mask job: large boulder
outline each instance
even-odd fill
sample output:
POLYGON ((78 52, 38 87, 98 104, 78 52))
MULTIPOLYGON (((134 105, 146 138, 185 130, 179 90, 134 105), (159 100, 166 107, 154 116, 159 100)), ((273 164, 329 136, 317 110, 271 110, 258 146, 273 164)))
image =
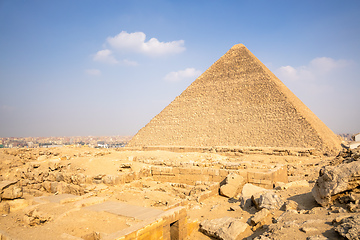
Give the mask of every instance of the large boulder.
POLYGON ((241 176, 237 174, 233 173, 231 173, 226 177, 225 184, 220 187, 220 194, 226 197, 231 198, 235 197, 241 190, 245 183, 245 179, 241 176))
POLYGON ((200 231, 207 235, 211 237, 214 237, 223 240, 234 240, 238 238, 240 234, 244 232, 249 226, 247 223, 242 222, 238 219, 230 217, 224 217, 222 218, 215 219, 209 220, 205 220, 200 223, 200 231))
POLYGON ((327 166, 322 168, 319 173, 319 177, 312 191, 313 196, 318 203, 323 206, 329 206, 332 202, 332 196, 345 191, 351 190, 359 186, 360 186, 360 177, 359 179, 360 171, 360 161, 354 161, 352 162, 335 166, 327 166))

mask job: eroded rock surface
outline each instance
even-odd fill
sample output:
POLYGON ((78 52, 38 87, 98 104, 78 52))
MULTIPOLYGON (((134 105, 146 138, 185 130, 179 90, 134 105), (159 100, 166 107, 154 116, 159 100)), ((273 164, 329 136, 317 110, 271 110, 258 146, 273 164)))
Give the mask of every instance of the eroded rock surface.
POLYGON ((360 161, 353 161, 353 162, 337 165, 339 166, 326 166, 320 170, 319 176, 313 189, 312 193, 315 199, 319 204, 323 206, 329 206, 332 202, 332 196, 345 191, 354 189, 360 185, 360 161))
POLYGON ((204 221, 200 223, 200 231, 209 236, 224 240, 234 240, 250 226, 248 224, 243 222, 239 219, 234 218, 230 217, 222 217, 224 218, 219 218, 211 220, 204 220, 204 221))
POLYGON ((352 240, 356 240, 360 239, 360 216, 358 215, 354 216, 353 216, 342 219, 340 223, 341 224, 334 228, 339 234, 347 239, 352 240))
POLYGON ((267 189, 250 184, 248 184, 248 183, 244 185, 242 189, 242 193, 240 197, 241 205, 242 208, 247 208, 251 206, 252 204, 252 199, 253 195, 257 194, 261 194, 263 192, 268 191, 267 189))
POLYGON ((241 190, 242 187, 245 183, 245 179, 241 176, 237 174, 233 173, 230 173, 226 178, 225 183, 224 185, 220 187, 220 194, 227 197, 231 198, 236 196, 241 190))
POLYGON ((280 197, 278 195, 271 191, 266 191, 268 192, 265 192, 261 195, 260 196, 257 207, 258 209, 262 209, 264 208, 270 210, 280 209, 283 205, 284 203, 280 197))

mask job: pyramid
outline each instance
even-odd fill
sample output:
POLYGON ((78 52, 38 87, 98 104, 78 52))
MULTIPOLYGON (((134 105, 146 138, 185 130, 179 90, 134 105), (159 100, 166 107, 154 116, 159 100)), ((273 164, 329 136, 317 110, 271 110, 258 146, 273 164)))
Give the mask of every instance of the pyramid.
POLYGON ((308 108, 263 64, 242 44, 237 44, 218 60, 156 116, 132 138, 128 145, 130 147, 159 146, 176 146, 209 147, 221 146, 234 147, 313 148, 323 152, 327 151, 336 152, 340 147, 340 139, 308 108))

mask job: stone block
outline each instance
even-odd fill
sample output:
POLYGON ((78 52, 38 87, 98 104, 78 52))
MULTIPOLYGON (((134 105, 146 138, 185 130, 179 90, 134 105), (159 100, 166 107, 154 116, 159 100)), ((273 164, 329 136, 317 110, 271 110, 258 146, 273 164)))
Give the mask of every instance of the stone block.
POLYGON ((206 170, 208 175, 217 176, 219 176, 220 175, 219 170, 220 169, 208 168, 206 170))
POLYGON ((252 204, 252 196, 258 193, 260 194, 261 193, 265 191, 269 191, 267 189, 256 186, 248 183, 244 185, 242 189, 242 193, 240 198, 241 202, 241 207, 243 208, 247 208, 251 206, 252 204))
POLYGON ((222 218, 202 221, 200 224, 200 231, 209 236, 212 237, 225 240, 234 240, 238 238, 239 238, 240 234, 244 232, 248 227, 248 224, 244 223, 237 219, 229 217, 224 217, 222 218))
MULTIPOLYGON (((280 209, 283 205, 284 203, 278 195, 277 195, 272 191, 265 191, 267 192, 263 192, 260 196, 258 204, 256 204, 257 209, 261 209, 265 208, 271 210, 275 210, 280 209)), ((257 203, 256 201, 253 203, 257 203)))
POLYGON ((269 210, 264 208, 265 209, 263 209, 256 213, 255 214, 251 220, 251 224, 254 226, 260 224, 260 225, 264 225, 268 222, 267 219, 268 221, 268 216, 271 214, 269 210))
POLYGON ((219 174, 221 177, 225 177, 229 174, 229 170, 223 169, 219 169, 219 174))
POLYGON ((203 173, 202 169, 198 167, 193 167, 189 169, 189 174, 194 175, 202 175, 203 173))
POLYGON ((10 206, 10 210, 11 212, 20 210, 25 208, 29 206, 30 205, 31 205, 29 201, 24 199, 15 199, 11 201, 8 201, 8 202, 10 206))
POLYGON ((22 187, 20 187, 16 185, 12 185, 3 189, 1 196, 2 199, 6 199, 10 200, 19 198, 23 196, 23 191, 22 187))
POLYGON ((245 182, 244 178, 242 176, 232 173, 226 177, 225 183, 224 185, 220 187, 220 194, 227 197, 231 198, 236 196, 241 190, 245 182))

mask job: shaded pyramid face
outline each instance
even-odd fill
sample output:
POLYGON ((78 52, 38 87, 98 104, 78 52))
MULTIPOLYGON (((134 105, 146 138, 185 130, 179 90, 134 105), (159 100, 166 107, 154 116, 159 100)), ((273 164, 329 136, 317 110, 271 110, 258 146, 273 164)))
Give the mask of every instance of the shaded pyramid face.
POLYGON ((179 96, 137 133, 129 143, 129 147, 144 146, 181 146, 204 147, 222 146, 237 147, 290 147, 313 148, 323 151, 334 151, 340 147, 340 142, 336 135, 320 120, 269 70, 242 44, 234 46, 199 77, 179 96))

